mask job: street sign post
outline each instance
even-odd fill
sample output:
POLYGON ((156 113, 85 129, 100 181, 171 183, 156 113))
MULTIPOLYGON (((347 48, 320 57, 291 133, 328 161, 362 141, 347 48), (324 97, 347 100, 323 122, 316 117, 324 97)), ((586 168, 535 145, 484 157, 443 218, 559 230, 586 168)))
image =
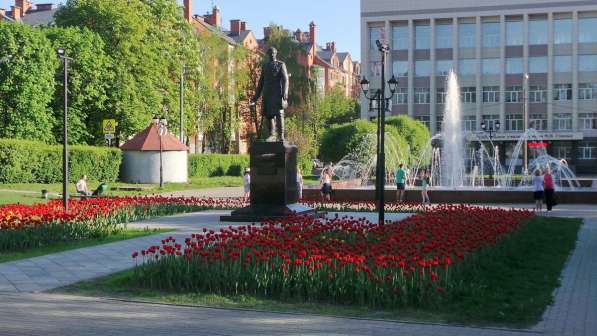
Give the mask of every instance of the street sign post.
POLYGON ((102 123, 102 130, 104 134, 104 138, 108 141, 108 146, 111 147, 111 144, 112 140, 116 137, 114 136, 118 123, 113 119, 104 119, 102 123))

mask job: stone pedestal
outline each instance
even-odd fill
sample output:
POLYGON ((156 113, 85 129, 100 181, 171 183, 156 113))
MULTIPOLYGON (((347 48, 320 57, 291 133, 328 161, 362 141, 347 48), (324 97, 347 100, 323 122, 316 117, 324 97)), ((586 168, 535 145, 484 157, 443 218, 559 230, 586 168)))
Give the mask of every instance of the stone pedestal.
POLYGON ((315 213, 315 210, 298 204, 297 175, 297 157, 298 151, 297 146, 281 142, 257 142, 252 146, 250 155, 251 177, 251 206, 247 208, 236 210, 229 216, 222 216, 221 221, 244 222, 256 222, 268 218, 283 218, 295 213, 315 213))

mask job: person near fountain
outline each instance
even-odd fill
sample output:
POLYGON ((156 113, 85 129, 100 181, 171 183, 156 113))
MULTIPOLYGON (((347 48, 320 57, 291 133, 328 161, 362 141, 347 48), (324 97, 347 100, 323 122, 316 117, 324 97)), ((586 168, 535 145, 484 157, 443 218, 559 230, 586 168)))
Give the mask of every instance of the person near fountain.
POLYGON ((399 165, 399 169, 395 172, 395 181, 397 185, 397 198, 396 198, 398 202, 402 202, 404 200, 404 196, 406 187, 406 177, 407 173, 405 169, 403 164, 402 163, 399 165))
POLYGON ((322 201, 329 201, 331 200, 332 188, 331 179, 332 181, 332 174, 331 170, 332 170, 331 166, 327 166, 322 170, 320 178, 321 192, 322 201))
POLYGON ((425 204, 431 204, 430 199, 428 193, 428 187, 430 182, 429 179, 429 175, 427 171, 423 169, 421 176, 422 189, 421 191, 422 199, 422 203, 425 204))
POLYGON ((552 211, 552 209, 555 204, 555 185, 551 171, 550 167, 548 166, 543 177, 544 181, 544 190, 545 202, 547 210, 548 211, 552 211))
POLYGON ((250 187, 251 183, 250 168, 246 168, 243 179, 244 197, 245 201, 249 201, 250 199, 250 187))
POLYGON ((298 198, 300 201, 303 197, 303 193, 302 193, 304 181, 303 183, 303 177, 300 169, 297 169, 297 184, 298 198))
POLYGON ((532 181, 534 198, 535 202, 535 211, 542 211, 544 194, 544 178, 540 169, 536 169, 532 181))

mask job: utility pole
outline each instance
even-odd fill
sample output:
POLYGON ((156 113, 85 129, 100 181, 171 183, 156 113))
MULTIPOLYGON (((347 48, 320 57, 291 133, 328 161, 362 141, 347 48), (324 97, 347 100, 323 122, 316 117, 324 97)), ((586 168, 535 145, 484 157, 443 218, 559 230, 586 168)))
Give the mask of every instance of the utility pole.
POLYGON ((69 209, 68 204, 69 195, 68 192, 68 178, 69 174, 68 157, 68 67, 69 61, 73 59, 66 56, 66 50, 60 46, 56 51, 59 58, 63 60, 64 66, 64 105, 63 128, 63 186, 62 190, 63 194, 63 206, 66 213, 69 209))
MULTIPOLYGON (((528 132, 529 123, 528 112, 528 105, 529 101, 528 96, 528 83, 529 77, 528 73, 524 73, 523 94, 523 104, 524 126, 524 133, 528 132)), ((528 175, 528 133, 524 138, 524 175, 528 175)))

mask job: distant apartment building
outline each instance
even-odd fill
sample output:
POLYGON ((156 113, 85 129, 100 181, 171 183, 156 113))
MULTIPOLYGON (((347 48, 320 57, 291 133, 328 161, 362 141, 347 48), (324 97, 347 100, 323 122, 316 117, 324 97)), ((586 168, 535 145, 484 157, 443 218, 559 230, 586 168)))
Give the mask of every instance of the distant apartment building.
MULTIPOLYGON (((491 129, 499 120, 501 127, 493 140, 499 147, 501 161, 509 163, 517 139, 526 127, 539 131, 548 144, 548 151, 552 156, 566 160, 577 173, 597 174, 597 0, 455 0, 451 1, 429 0, 408 1, 402 0, 361 0, 361 49, 364 75, 379 88, 381 69, 380 54, 375 44, 376 39, 390 44, 389 60, 386 66, 386 79, 395 74, 400 84, 390 107, 391 114, 406 114, 425 123, 433 133, 441 132, 446 91, 445 79, 452 68, 459 76, 463 114, 463 128, 470 138, 482 133, 481 124, 491 129), (528 126, 524 121, 525 110, 528 117, 528 126)), ((362 118, 373 118, 377 114, 369 109, 369 104, 362 100, 362 118)))
POLYGON ((46 3, 34 4, 26 0, 15 0, 13 5, 10 10, 0 8, 0 21, 4 20, 20 22, 36 27, 43 26, 49 26, 54 24, 54 16, 58 9, 53 3, 46 3))

